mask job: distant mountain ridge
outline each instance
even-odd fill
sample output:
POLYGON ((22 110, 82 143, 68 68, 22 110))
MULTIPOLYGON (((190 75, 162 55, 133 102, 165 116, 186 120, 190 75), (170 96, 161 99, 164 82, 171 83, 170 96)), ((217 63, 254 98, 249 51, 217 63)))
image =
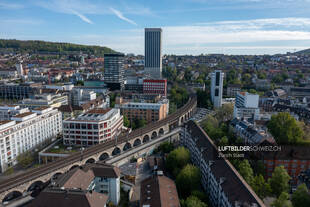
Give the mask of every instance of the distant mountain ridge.
POLYGON ((107 47, 96 46, 76 44, 71 43, 53 42, 34 40, 26 40, 4 39, 0 39, 0 50, 8 50, 14 52, 19 52, 38 53, 36 52, 43 53, 56 53, 65 54, 76 53, 78 54, 79 52, 91 54, 99 56, 103 56, 106 53, 113 53, 117 52, 107 47))
POLYGON ((297 51, 296 54, 310 54, 310 49, 304 49, 306 50, 297 51))

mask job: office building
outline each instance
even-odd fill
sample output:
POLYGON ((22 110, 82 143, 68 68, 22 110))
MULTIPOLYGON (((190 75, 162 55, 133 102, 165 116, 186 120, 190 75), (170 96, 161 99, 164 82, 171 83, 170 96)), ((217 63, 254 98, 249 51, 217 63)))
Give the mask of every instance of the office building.
POLYGON ((145 28, 145 66, 144 71, 145 69, 145 75, 151 78, 152 79, 161 79, 162 67, 162 29, 160 28, 145 28))
POLYGON ((1 157, 0 162, 1 172, 5 171, 7 168, 17 164, 17 156, 25 152, 33 149, 49 139, 54 138, 62 132, 62 116, 60 112, 56 109, 48 107, 42 107, 36 109, 29 112, 21 113, 10 118, 10 120, 0 121, 0 141, 1 157))
POLYGON ((78 106, 80 106, 90 101, 92 101, 96 99, 96 93, 93 91, 87 90, 76 88, 74 88, 71 92, 70 94, 71 98, 71 105, 78 106))
POLYGON ((34 96, 34 94, 39 94, 41 91, 41 84, 30 82, 32 83, 23 83, 19 84, 11 83, 4 83, 0 85, 0 98, 5 99, 17 99, 17 100, 26 98, 30 98, 34 96))
POLYGON ((104 54, 104 81, 107 85, 110 90, 122 90, 124 86, 124 54, 117 53, 115 54, 104 54))
POLYGON ((216 70, 212 73, 211 74, 211 100, 215 108, 218 108, 222 106, 222 101, 223 89, 223 85, 224 73, 220 70, 216 70))
POLYGON ((201 183, 208 196, 211 206, 224 207, 239 207, 243 206, 254 207, 265 207, 264 203, 261 200, 229 161, 228 159, 224 157, 222 153, 218 151, 218 149, 211 139, 199 125, 193 121, 188 121, 185 125, 184 131, 181 135, 181 144, 190 150, 192 163, 200 169, 201 173, 201 183))
POLYGON ((31 109, 33 109, 39 107, 47 106, 48 107, 57 108, 61 106, 62 105, 67 105, 68 103, 68 96, 58 93, 59 94, 47 93, 43 93, 41 94, 36 94, 31 98, 26 98, 22 100, 20 100, 17 104, 22 107, 27 107, 31 109))
POLYGON ((152 95, 156 95, 167 96, 167 80, 165 79, 159 79, 155 80, 149 79, 144 79, 143 82, 143 93, 145 94, 152 95))
POLYGON ((100 108, 96 108, 82 114, 75 118, 70 118, 63 121, 63 126, 64 130, 63 133, 63 137, 64 145, 71 146, 69 145, 86 146, 90 146, 108 141, 116 138, 121 132, 123 125, 123 117, 120 113, 120 109, 110 109, 112 108, 104 109, 100 108))
POLYGON ((238 92, 236 97, 234 109, 234 118, 243 119, 247 119, 251 118, 258 121, 260 112, 258 105, 259 103, 259 95, 253 94, 251 94, 247 92, 238 92))

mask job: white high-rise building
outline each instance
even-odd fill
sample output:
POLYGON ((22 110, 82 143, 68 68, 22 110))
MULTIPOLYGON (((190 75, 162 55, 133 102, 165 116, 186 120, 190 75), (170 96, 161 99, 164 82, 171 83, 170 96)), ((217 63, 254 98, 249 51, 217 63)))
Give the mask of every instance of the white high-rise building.
POLYGON ((48 107, 42 107, 36 109, 29 112, 21 113, 12 117, 11 116, 11 120, 0 121, 0 153, 1 157, 0 162, 0 172, 4 172, 7 168, 18 163, 16 159, 18 155, 35 148, 42 143, 52 138, 56 138, 56 136, 62 132, 62 113, 55 109, 48 107))
POLYGON ((16 68, 18 75, 22 76, 23 75, 24 75, 23 67, 21 63, 19 63, 15 65, 16 67, 16 68))
POLYGON ((243 118, 254 118, 255 120, 259 119, 259 117, 260 111, 258 106, 259 100, 259 95, 253 94, 251 94, 247 92, 238 92, 236 96, 236 99, 234 109, 234 118, 242 119, 243 118))
POLYGON ((151 78, 152 79, 161 79, 162 75, 162 40, 161 42, 162 36, 162 29, 160 28, 145 28, 145 66, 144 71, 145 69, 145 74, 151 78))
POLYGON ((224 73, 220 70, 216 70, 212 73, 211 74, 211 99, 213 104, 215 108, 218 108, 222 106, 222 101, 223 89, 223 85, 224 73))

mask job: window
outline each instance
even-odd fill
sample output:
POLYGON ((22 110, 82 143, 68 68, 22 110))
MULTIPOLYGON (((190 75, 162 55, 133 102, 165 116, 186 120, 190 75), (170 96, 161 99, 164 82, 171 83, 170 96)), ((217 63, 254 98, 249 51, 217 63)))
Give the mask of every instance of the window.
POLYGON ((215 89, 215 96, 219 96, 219 89, 215 89))

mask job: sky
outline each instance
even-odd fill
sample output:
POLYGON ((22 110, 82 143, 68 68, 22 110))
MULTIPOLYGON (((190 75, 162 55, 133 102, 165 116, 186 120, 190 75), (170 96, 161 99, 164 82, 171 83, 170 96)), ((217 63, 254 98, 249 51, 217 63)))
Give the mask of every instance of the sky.
POLYGON ((232 54, 271 54, 291 52, 310 48, 310 0, 0 0, 0 38, 9 39, 32 40, 42 40, 58 42, 66 42, 82 44, 106 46, 120 52, 127 53, 144 54, 144 27, 161 27, 163 31, 163 54, 192 55, 217 53, 232 54))

